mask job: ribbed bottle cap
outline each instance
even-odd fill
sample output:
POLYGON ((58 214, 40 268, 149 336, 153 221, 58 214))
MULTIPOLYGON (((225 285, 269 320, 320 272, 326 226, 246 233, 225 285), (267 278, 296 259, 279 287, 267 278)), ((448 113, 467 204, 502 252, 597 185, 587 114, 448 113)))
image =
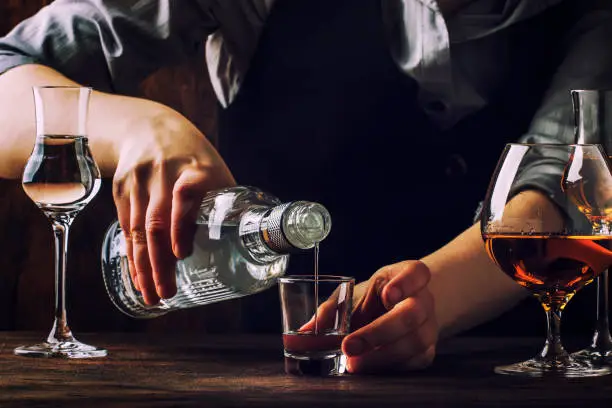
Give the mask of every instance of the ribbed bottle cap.
POLYGON ((317 203, 302 201, 297 201, 279 205, 273 208, 270 212, 262 221, 261 229, 264 240, 269 247, 276 252, 283 253, 312 248, 316 243, 325 239, 329 233, 331 228, 331 217, 326 208, 317 203))

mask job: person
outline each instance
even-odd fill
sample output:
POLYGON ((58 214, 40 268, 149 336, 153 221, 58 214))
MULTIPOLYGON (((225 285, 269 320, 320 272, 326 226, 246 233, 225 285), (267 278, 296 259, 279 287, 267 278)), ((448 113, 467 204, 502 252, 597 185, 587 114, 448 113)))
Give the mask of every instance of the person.
MULTIPOLYGON (((505 141, 569 142, 573 137, 568 89, 607 87, 612 73, 612 55, 606 43, 612 33, 612 11, 606 1, 532 0, 307 0, 279 1, 145 0, 56 0, 0 40, 0 116, 2 144, 0 177, 18 178, 32 146, 33 122, 32 85, 86 85, 95 88, 90 108, 89 139, 94 155, 104 175, 113 177, 113 193, 121 226, 126 233, 131 273, 149 304, 175 294, 173 274, 175 262, 190 253, 198 201, 208 191, 244 181, 264 187, 284 187, 285 196, 312 196, 330 207, 336 227, 323 247, 334 268, 368 275, 356 288, 353 333, 342 342, 350 372, 419 369, 433 362, 438 338, 462 331, 496 316, 526 296, 522 289, 497 269, 485 252, 477 223, 469 227, 477 197, 482 198, 490 173, 469 168, 491 169, 505 141), (196 54, 203 42, 213 87, 223 110, 220 114, 220 154, 192 123, 170 108, 136 96, 138 83, 155 70, 196 54)), ((519 217, 537 206, 550 206, 552 170, 533 166, 533 189, 517 196, 513 208, 519 217)))

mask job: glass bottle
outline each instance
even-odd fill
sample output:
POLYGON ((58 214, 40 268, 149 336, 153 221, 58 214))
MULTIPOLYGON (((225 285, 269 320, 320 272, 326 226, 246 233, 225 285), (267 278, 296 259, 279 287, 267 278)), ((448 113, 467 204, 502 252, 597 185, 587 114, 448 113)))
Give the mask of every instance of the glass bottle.
MULTIPOLYGON (((612 153, 612 91, 600 90, 571 90, 574 113, 575 129, 575 140, 577 144, 601 144, 609 160, 612 153)), ((591 345, 584 349, 573 354, 574 357, 598 361, 602 359, 609 360, 612 356, 612 338, 609 327, 609 300, 608 296, 609 278, 609 273, 606 268, 597 278, 597 321, 591 345)), ((607 219, 612 211, 612 206, 606 206, 605 217, 607 219)), ((609 223, 609 219, 605 220, 609 223)))
POLYGON ((117 221, 109 227, 104 240, 102 254, 103 277, 107 291, 113 303, 125 314, 138 318, 148 318, 160 316, 174 310, 188 308, 240 297, 262 291, 274 285, 278 277, 283 276, 287 268, 290 253, 310 249, 327 237, 331 227, 331 217, 326 208, 317 203, 302 201, 282 203, 275 197, 253 187, 237 186, 209 193, 202 201, 198 218, 193 251, 190 256, 176 263, 177 294, 169 299, 163 299, 155 306, 146 305, 140 292, 134 288, 129 272, 124 237, 117 221))

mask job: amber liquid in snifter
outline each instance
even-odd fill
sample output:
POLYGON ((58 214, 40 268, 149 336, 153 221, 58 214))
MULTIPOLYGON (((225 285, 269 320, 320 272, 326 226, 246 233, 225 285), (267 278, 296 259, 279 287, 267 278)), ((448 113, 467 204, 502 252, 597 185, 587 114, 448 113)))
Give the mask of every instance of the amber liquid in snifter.
POLYGON ((551 234, 524 235, 520 234, 490 234, 484 236, 486 248, 489 255, 504 272, 522 286, 530 290, 542 303, 546 307, 556 304, 564 307, 577 291, 590 282, 612 263, 612 252, 608 249, 612 236, 560 236, 551 234))
MULTIPOLYGON (((603 235, 612 235, 612 184, 609 178, 601 177, 600 183, 589 183, 579 176, 600 173, 605 174, 610 172, 609 164, 612 157, 608 156, 608 161, 595 159, 584 154, 581 149, 577 148, 564 172, 564 182, 561 186, 570 199, 591 225, 594 232, 603 235), (569 181, 567 176, 571 174, 573 161, 577 154, 579 155, 580 173, 574 172, 574 179, 569 181)), ((607 360, 612 362, 612 338, 610 334, 608 311, 609 307, 608 295, 609 271, 603 270, 597 282, 597 304, 596 312, 597 319, 595 331, 593 335, 591 345, 573 354, 575 358, 598 362, 607 360)))
POLYGON ((488 190, 481 218, 481 231, 488 254, 501 270, 516 282, 530 291, 541 303, 546 313, 546 340, 543 349, 531 359, 507 365, 495 366, 495 373, 531 377, 551 377, 580 378, 602 376, 612 373, 610 368, 594 362, 575 359, 564 349, 561 339, 562 311, 577 291, 592 281, 612 264, 612 253, 609 248, 612 235, 607 231, 606 208, 606 193, 612 193, 612 175, 600 147, 595 145, 542 144, 507 144, 500 159, 488 190), (540 191, 540 198, 536 199, 537 187, 533 195, 520 197, 523 191, 532 189, 533 175, 541 175, 548 168, 555 168, 555 174, 559 166, 566 168, 557 180, 557 187, 551 197, 548 191, 540 191), (588 204, 590 211, 585 211, 588 204))
MULTIPOLYGON (((603 233, 607 233, 609 228, 605 225, 612 221, 612 183, 608 182, 596 183, 585 182, 583 178, 572 181, 567 180, 567 175, 571 171, 569 164, 565 170, 564 182, 562 185, 563 190, 581 213, 592 223, 593 227, 603 233), (600 230, 603 226, 604 230, 600 230)), ((600 173, 607 173, 611 171, 607 166, 606 162, 592 158, 593 157, 580 157, 580 173, 583 175, 594 175, 600 173)), ((575 155, 573 155, 570 162, 574 160, 575 155)), ((608 160, 612 161, 612 157, 608 157, 608 160)))

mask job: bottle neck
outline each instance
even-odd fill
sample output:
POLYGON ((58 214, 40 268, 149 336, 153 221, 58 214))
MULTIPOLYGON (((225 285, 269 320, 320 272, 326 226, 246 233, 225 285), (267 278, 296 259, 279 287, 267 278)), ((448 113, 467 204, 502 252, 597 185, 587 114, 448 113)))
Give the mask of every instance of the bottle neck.
POLYGON ((286 216, 286 212, 293 203, 284 203, 273 208, 262 217, 259 228, 259 232, 263 241, 268 248, 276 253, 284 254, 294 252, 299 249, 286 237, 283 225, 283 220, 286 216))
POLYGON ((571 93, 574 111, 575 131, 575 143, 580 144, 601 144, 608 154, 612 153, 612 123, 608 123, 612 113, 612 91, 598 90, 573 90, 571 93))
POLYGON ((241 218, 239 233, 246 248, 257 258, 268 258, 313 248, 316 243, 325 239, 329 233, 331 226, 331 218, 328 211, 324 207, 317 203, 301 201, 283 203, 283 204, 270 208, 256 206, 246 211, 241 218))

